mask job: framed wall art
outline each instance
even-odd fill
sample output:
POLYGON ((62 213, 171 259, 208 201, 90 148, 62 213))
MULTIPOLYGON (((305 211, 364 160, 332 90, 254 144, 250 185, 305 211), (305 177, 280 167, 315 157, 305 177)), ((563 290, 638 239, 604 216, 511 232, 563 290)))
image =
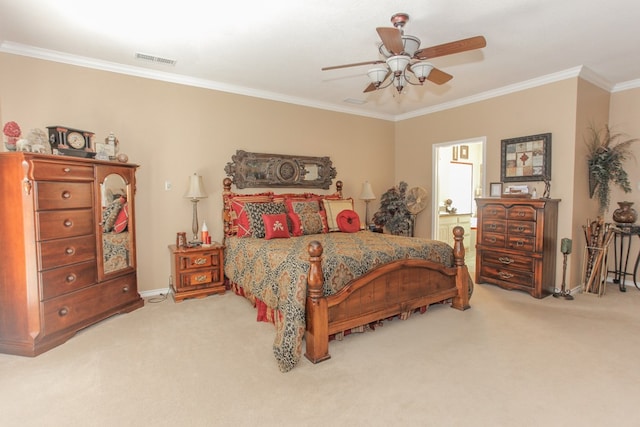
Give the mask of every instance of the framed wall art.
POLYGON ((551 180, 551 133, 540 134, 501 140, 501 182, 538 181, 551 180))

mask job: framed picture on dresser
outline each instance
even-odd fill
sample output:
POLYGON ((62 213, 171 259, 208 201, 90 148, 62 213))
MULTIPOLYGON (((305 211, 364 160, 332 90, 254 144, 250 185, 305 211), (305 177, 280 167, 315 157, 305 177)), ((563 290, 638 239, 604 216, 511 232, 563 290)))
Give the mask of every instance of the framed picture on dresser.
POLYGON ((495 183, 490 183, 490 192, 489 196, 492 197, 501 197, 502 193, 503 186, 501 182, 493 182, 495 183))

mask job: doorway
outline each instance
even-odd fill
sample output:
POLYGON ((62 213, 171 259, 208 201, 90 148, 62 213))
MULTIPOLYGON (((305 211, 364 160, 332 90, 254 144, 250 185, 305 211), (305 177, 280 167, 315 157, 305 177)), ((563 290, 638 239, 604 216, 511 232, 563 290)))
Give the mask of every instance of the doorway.
POLYGON ((432 238, 453 244, 453 228, 458 225, 462 226, 465 230, 464 242, 467 267, 475 269, 475 244, 477 213, 475 198, 480 197, 485 193, 485 172, 486 138, 480 137, 472 139, 439 143, 433 146, 433 187, 432 192, 434 196, 432 218, 432 238))

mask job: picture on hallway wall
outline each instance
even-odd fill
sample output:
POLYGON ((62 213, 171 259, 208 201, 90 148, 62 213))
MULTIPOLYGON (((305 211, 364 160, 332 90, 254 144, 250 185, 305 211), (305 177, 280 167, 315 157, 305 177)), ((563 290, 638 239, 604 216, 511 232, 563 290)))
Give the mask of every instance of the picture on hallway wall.
POLYGON ((551 133, 534 135, 501 140, 501 182, 507 182, 534 181, 543 181, 551 179, 551 133))

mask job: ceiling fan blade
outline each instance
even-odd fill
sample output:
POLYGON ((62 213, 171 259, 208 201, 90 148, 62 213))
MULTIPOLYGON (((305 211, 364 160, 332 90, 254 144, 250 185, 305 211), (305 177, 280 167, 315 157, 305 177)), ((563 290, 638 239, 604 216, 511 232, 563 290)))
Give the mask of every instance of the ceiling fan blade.
POLYGON ((374 60, 372 61, 368 61, 364 62, 347 64, 335 66, 324 67, 320 70, 324 71, 338 69, 350 67, 366 65, 379 64, 383 63, 386 61, 378 60, 374 60))
POLYGON ((387 50, 395 55, 401 54, 404 50, 404 46, 400 30, 396 28, 386 27, 378 27, 376 29, 383 43, 387 50))
POLYGON ((370 83, 365 89, 363 92, 364 93, 375 91, 377 88, 377 87, 374 83, 370 83))
POLYGON ((453 78, 453 76, 436 68, 433 68, 427 77, 427 81, 428 80, 436 84, 441 85, 449 81, 453 78))
POLYGON ((419 50, 415 53, 414 58, 422 60, 453 54, 476 49, 483 48, 486 46, 486 40, 482 35, 473 37, 426 48, 419 50))

